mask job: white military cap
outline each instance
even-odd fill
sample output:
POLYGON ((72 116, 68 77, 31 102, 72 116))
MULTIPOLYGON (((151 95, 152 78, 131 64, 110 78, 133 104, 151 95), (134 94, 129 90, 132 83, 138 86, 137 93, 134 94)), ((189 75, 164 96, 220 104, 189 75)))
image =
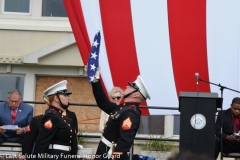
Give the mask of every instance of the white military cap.
POLYGON ((47 89, 43 92, 43 98, 45 98, 51 95, 56 94, 64 94, 69 95, 73 93, 71 91, 70 93, 67 89, 67 80, 63 80, 63 81, 57 83, 47 89))
POLYGON ((139 91, 146 100, 147 98, 150 99, 150 96, 147 90, 146 85, 145 85, 143 80, 141 76, 139 74, 137 78, 134 82, 128 82, 130 86, 136 89, 139 89, 139 91))

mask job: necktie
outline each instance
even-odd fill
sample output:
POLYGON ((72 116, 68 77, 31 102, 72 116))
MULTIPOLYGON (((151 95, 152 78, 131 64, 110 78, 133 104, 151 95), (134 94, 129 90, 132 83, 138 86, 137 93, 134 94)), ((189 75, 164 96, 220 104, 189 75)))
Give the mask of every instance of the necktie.
POLYGON ((13 125, 16 117, 17 112, 16 114, 16 110, 12 110, 12 123, 13 125))
POLYGON ((236 118, 234 118, 233 128, 233 132, 236 132, 236 118))

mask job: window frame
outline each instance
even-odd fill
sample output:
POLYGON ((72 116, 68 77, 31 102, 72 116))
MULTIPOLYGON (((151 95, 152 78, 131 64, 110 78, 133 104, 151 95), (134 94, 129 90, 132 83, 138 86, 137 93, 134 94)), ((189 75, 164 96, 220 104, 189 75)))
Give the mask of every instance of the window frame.
POLYGON ((29 13, 17 12, 6 12, 5 9, 5 1, 7 0, 2 0, 2 14, 6 14, 17 15, 32 15, 32 0, 29 0, 29 13))
POLYGON ((57 15, 51 16, 53 15, 49 16, 44 15, 46 16, 42 15, 44 14, 44 11, 42 10, 46 10, 47 4, 44 9, 44 6, 43 8, 44 2, 46 0, 42 0, 42 4, 41 11, 42 9, 41 16, 41 17, 47 17, 47 18, 51 17, 54 18, 52 17, 59 18, 68 18, 67 12, 65 6, 64 6, 64 2, 65 1, 61 0, 64 7, 65 9, 65 13, 66 15, 64 17, 60 16, 55 16, 57 15))

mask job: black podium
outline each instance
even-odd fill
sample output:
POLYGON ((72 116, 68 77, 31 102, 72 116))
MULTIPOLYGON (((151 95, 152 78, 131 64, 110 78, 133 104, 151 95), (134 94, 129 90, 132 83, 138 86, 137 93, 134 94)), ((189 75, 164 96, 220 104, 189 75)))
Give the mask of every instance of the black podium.
POLYGON ((222 98, 218 98, 218 93, 190 92, 180 92, 179 108, 180 114, 180 145, 179 147, 180 151, 190 151, 196 154, 204 154, 214 159, 215 143, 215 115, 217 108, 221 108, 222 98))

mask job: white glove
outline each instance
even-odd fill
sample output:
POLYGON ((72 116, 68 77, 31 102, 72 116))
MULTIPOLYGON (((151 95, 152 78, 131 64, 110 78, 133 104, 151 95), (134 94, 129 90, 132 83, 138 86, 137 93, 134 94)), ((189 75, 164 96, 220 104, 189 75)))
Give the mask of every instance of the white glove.
POLYGON ((100 79, 100 66, 99 66, 95 74, 95 77, 97 80, 100 79))
POLYGON ((78 149, 82 149, 84 147, 82 145, 78 145, 78 149))
MULTIPOLYGON (((88 63, 85 67, 84 65, 84 70, 86 74, 87 74, 87 73, 88 63)), ((87 75, 87 76, 88 76, 89 75, 87 75)))
MULTIPOLYGON (((94 78, 95 79, 91 82, 97 82, 100 78, 100 65, 96 71, 94 78)), ((87 64, 84 68, 85 73, 87 74, 88 67, 88 66, 87 64)), ((88 76, 89 75, 87 75, 87 76, 88 76)))

